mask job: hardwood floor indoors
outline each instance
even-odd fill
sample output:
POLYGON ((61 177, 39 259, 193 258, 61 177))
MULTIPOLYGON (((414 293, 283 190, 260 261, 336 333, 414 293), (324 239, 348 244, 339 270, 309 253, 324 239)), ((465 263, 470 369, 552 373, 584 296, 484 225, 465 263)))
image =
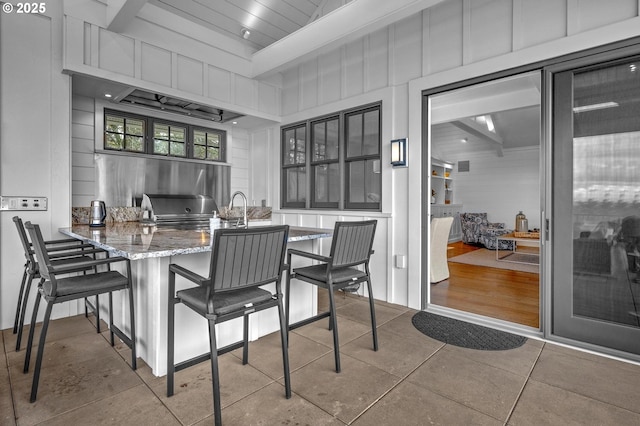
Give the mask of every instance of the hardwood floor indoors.
MULTIPOLYGON (((537 328, 539 327, 539 274, 449 262, 450 277, 446 280, 431 285, 431 303, 450 308, 537 328)), ((459 242, 448 244, 448 258, 479 249, 477 247, 459 242)))

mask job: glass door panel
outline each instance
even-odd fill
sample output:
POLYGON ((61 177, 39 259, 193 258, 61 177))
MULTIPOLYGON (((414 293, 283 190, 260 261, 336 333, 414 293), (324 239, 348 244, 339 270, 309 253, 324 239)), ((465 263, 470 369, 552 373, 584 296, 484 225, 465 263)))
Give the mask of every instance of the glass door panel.
POLYGON ((640 69, 640 57, 621 60, 557 73, 553 79, 553 227, 552 236, 553 258, 553 334, 613 349, 640 354, 640 69))

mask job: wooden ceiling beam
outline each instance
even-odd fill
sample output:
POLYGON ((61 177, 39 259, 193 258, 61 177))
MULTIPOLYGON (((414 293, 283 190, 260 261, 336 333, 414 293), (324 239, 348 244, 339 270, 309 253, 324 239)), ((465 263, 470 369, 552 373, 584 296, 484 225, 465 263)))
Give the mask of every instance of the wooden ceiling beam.
POLYGON ((464 118, 450 123, 471 135, 488 142, 493 145, 496 150, 498 157, 503 157, 503 141, 501 137, 489 130, 471 118, 464 118))
POLYGON ((148 0, 108 0, 107 7, 107 29, 112 32, 121 33, 125 30, 134 19, 138 13, 148 0))

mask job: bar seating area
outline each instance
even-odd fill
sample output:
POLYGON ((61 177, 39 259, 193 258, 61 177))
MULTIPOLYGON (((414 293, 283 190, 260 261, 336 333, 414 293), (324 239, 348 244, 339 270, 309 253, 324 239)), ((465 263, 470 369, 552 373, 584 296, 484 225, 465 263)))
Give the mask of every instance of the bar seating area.
MULTIPOLYGON (((422 424, 427 420, 441 424, 627 424, 638 424, 640 417, 635 399, 640 367, 630 364, 531 339, 520 348, 508 351, 476 351, 444 344, 424 336, 413 327, 410 320, 416 311, 397 305, 376 301, 377 326, 380 339, 380 351, 372 352, 368 299, 356 295, 337 293, 335 298, 343 367, 341 374, 335 374, 332 338, 324 321, 300 327, 290 333, 289 355, 291 364, 292 399, 285 399, 282 378, 282 363, 279 332, 273 333, 249 344, 251 355, 250 365, 242 365, 242 348, 220 356, 223 422, 227 425, 298 423, 319 425, 422 424)), ((110 347, 108 330, 96 335, 94 316, 78 316, 50 321, 42 372, 42 385, 47 387, 34 404, 28 402, 32 376, 22 374, 24 351, 15 352, 15 336, 10 328, 0 332, 0 425, 34 425, 44 422, 49 425, 81 424, 90 421, 126 425, 189 425, 213 423, 212 391, 210 367, 207 362, 176 373, 177 395, 166 398, 166 380, 152 375, 150 367, 140 360, 136 371, 130 368, 130 350, 122 342, 110 347)), ((328 294, 320 292, 318 310, 328 309, 328 294)))
MULTIPOLYGON (((95 259, 80 255, 53 266, 57 251, 47 246, 38 225, 25 223, 31 242, 25 245, 25 255, 33 254, 31 269, 25 269, 22 285, 33 270, 33 278, 40 278, 26 349, 14 350, 20 335, 9 328, 0 332, 0 343, 4 356, 0 359, 0 425, 78 424, 92 420, 114 424, 215 425, 276 424, 282 423, 356 425, 381 424, 526 424, 533 418, 540 424, 597 423, 638 424, 640 415, 630 395, 640 379, 640 367, 531 339, 519 348, 507 351, 477 351, 446 344, 423 335, 412 324, 415 309, 373 300, 369 267, 376 226, 375 221, 337 222, 331 234, 314 232, 332 236, 329 256, 288 247, 289 226, 276 226, 216 230, 212 235, 208 278, 172 262, 168 267, 167 374, 159 376, 137 355, 131 261, 120 256, 95 259), (181 303, 209 321, 210 352, 174 364, 176 308, 181 303), (54 303, 109 294, 109 325, 95 315, 80 315, 49 321, 54 303), (289 325, 289 289, 309 284, 322 288, 317 297, 317 315, 289 325), (278 310, 279 330, 249 342, 249 316, 275 306, 278 310), (218 349, 215 325, 237 318, 243 318, 242 340, 218 349), (112 293, 120 290, 127 292, 129 334, 114 323, 112 293), (35 321, 41 297, 48 301, 43 323, 35 321), (35 368, 29 371, 33 341, 38 340, 35 368), (365 297, 351 292, 352 287, 367 283, 365 297), (125 262, 124 274, 103 265, 125 262), (315 261, 311 266, 298 266, 293 256, 315 261), (617 389, 607 386, 600 378, 609 377, 617 389), (581 413, 567 408, 583 406, 581 413), (40 381, 45 390, 37 395, 40 381), (176 289, 177 276, 183 283, 176 289)), ((28 301, 22 298, 18 310, 28 301)))
POLYGON ((75 424, 93 419, 111 424, 230 425, 289 423, 310 424, 422 424, 427 421, 444 424, 520 424, 535 419, 541 424, 598 423, 638 424, 640 413, 629 400, 640 377, 638 366, 530 339, 522 347, 507 351, 479 351, 448 345, 423 335, 411 324, 415 310, 350 293, 351 287, 367 283, 367 295, 373 294, 369 266, 377 221, 336 222, 328 256, 287 247, 289 226, 218 230, 213 234, 208 278, 177 264, 169 264, 167 375, 158 376, 136 353, 136 329, 130 326, 128 336, 113 321, 112 292, 127 289, 129 324, 135 325, 130 260, 120 257, 96 259, 81 256, 53 267, 50 256, 58 252, 47 247, 38 225, 25 223, 30 239, 26 253, 34 255, 40 282, 34 308, 36 312, 42 296, 48 302, 43 324, 32 315, 27 348, 14 350, 19 334, 10 329, 0 332, 0 346, 3 350, 0 372, 0 425, 75 424), (209 321, 210 353, 174 364, 175 308, 181 303, 209 321), (80 315, 49 321, 53 305, 61 301, 84 298, 109 293, 109 325, 95 315, 80 315), (289 307, 283 307, 283 295, 289 305, 289 288, 311 284, 322 288, 317 297, 317 315, 293 324, 288 323, 289 307), (277 307, 280 329, 249 342, 249 316, 272 307, 277 307), (216 324, 242 317, 242 340, 219 349, 216 344, 216 324), (38 340, 36 367, 29 372, 33 340, 38 340), (126 262, 125 274, 103 267, 118 262, 126 262), (316 264, 300 267, 291 257, 311 258, 316 264), (607 376, 617 385, 614 390, 600 379, 607 376), (192 286, 176 288, 176 277, 192 286), (78 274, 57 279, 55 274, 71 272, 78 274), (45 390, 36 397, 40 380, 45 390), (580 413, 566 407, 584 406, 580 413))

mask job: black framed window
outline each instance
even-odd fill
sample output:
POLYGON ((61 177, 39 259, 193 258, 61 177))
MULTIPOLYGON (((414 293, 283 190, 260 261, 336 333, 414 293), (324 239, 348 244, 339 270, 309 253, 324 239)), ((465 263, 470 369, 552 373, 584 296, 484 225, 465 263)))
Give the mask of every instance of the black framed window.
POLYGON ((322 120, 311 123, 311 144, 313 156, 311 160, 311 184, 312 190, 311 207, 324 208, 339 208, 340 194, 340 187, 339 140, 339 117, 333 117, 331 118, 322 120))
POLYGON ((187 153, 186 146, 186 137, 187 129, 185 126, 159 122, 153 122, 153 154, 182 157, 186 157, 187 153))
POLYGON ((381 104, 379 103, 295 124, 282 128, 282 208, 316 208, 381 210, 381 169, 380 165, 381 137, 381 104), (309 182, 307 182, 307 169, 309 172, 309 182))
POLYGON ((132 116, 126 116, 115 114, 105 114, 104 124, 105 126, 104 133, 105 131, 104 145, 106 149, 135 152, 145 152, 146 119, 142 117, 132 116))
POLYGON ((283 205, 287 207, 305 207, 306 201, 307 186, 306 147, 306 125, 283 129, 282 134, 283 147, 282 152, 283 176, 282 183, 283 205))
POLYGON ((381 182, 380 151, 381 140, 380 133, 380 108, 372 108, 362 111, 357 111, 346 114, 347 152, 345 161, 346 171, 345 175, 346 181, 345 209, 363 209, 380 208, 381 182))
POLYGON ((195 126, 185 123, 173 122, 153 117, 143 116, 105 109, 104 114, 104 149, 181 158, 202 160, 216 162, 224 162, 226 153, 226 132, 222 130, 195 126))
POLYGON ((223 136, 220 131, 215 131, 204 129, 194 129, 193 134, 193 143, 194 151, 193 156, 194 158, 218 161, 222 158, 223 154, 223 143, 222 145, 223 136))

